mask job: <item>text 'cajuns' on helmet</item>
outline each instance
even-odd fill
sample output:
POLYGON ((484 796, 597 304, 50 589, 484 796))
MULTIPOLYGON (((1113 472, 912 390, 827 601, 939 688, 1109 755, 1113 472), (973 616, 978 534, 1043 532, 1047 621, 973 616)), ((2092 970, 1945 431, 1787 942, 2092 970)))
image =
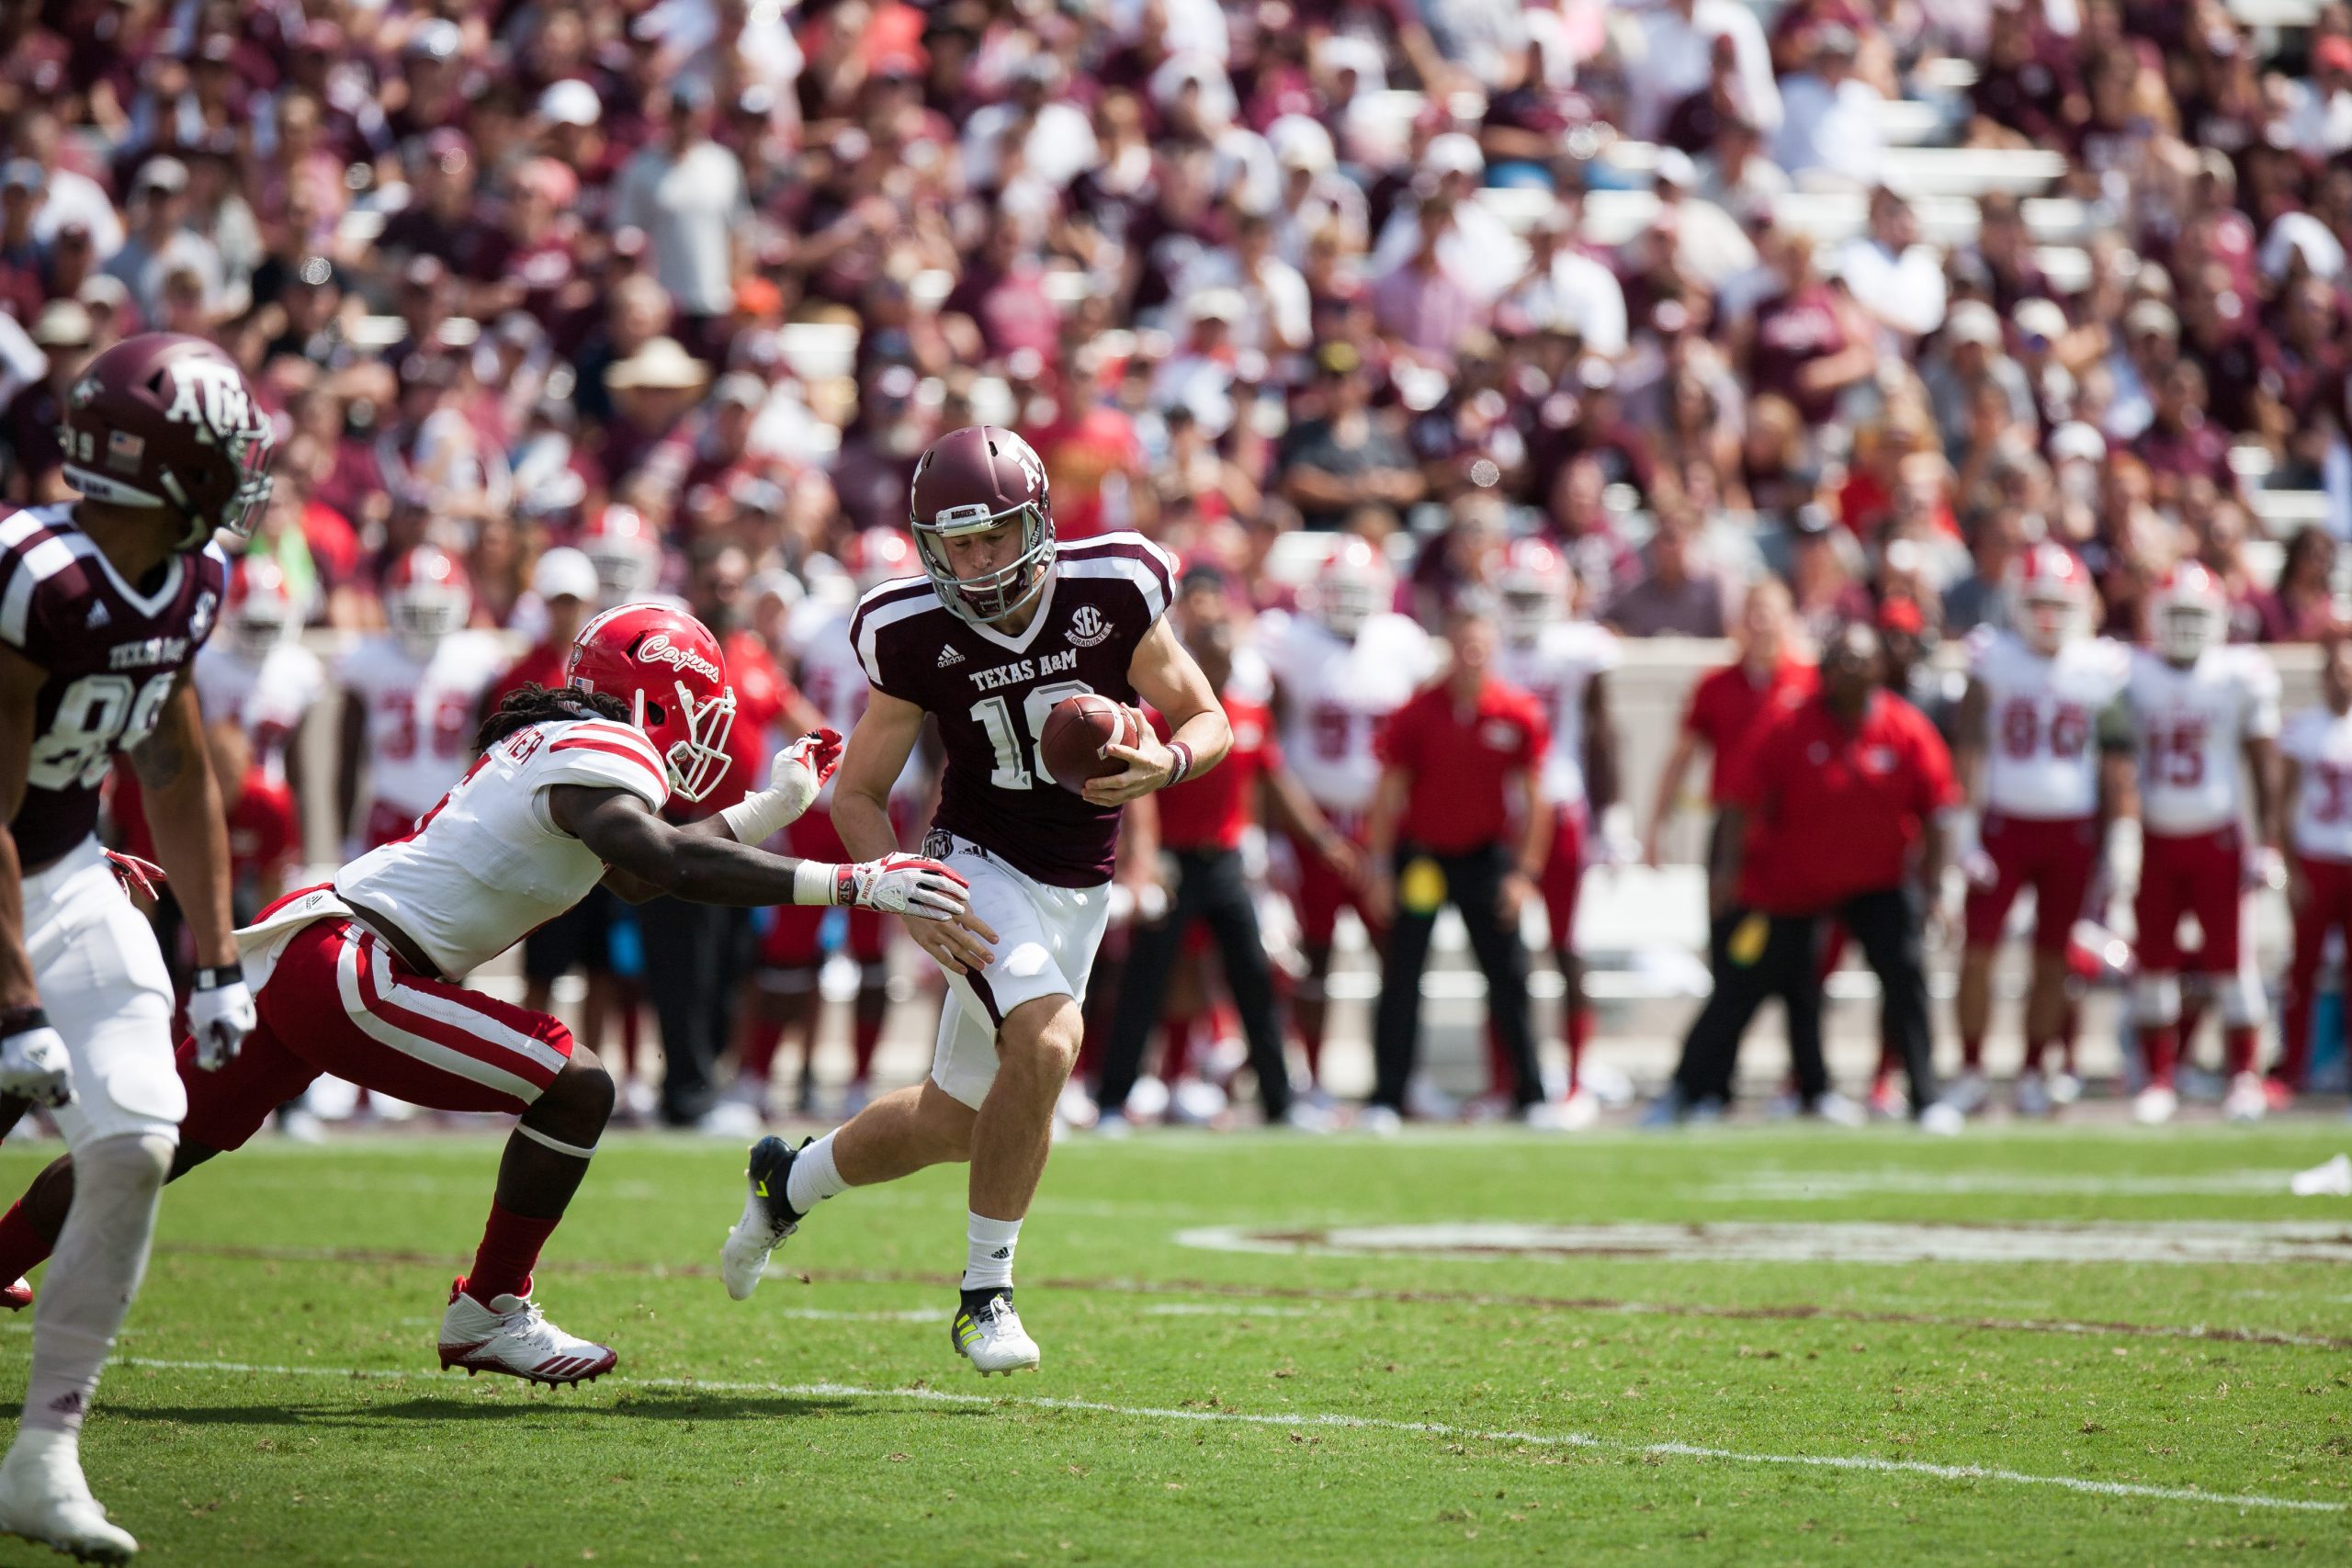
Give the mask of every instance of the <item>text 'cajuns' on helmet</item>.
POLYGON ((2030 649, 2045 657, 2056 654, 2067 641, 2088 631, 2094 596, 2087 570, 2076 556, 2061 545, 2045 540, 2029 546, 2011 570, 2007 584, 2011 626, 2030 649))
POLYGON ((1046 476, 1042 460, 1024 439, 1009 431, 990 426, 973 426, 950 433, 933 443, 918 460, 910 486, 910 523, 921 560, 943 602, 958 615, 978 624, 994 624, 1012 615, 1045 589, 1056 548, 1046 476), (1019 551, 1008 563, 960 577, 948 549, 948 540, 1014 525, 1019 528, 1019 551))
POLYGON ((420 658, 441 638, 469 625, 474 606, 469 580, 459 559, 439 545, 419 544, 397 558, 386 576, 381 592, 388 624, 397 637, 420 658))
POLYGON ((2176 564, 2150 593, 2148 605, 2151 638, 2162 658, 2186 666, 2228 638, 2229 601, 2217 577, 2200 563, 2191 560, 2176 564))
POLYGON ((1539 636, 1545 626, 1568 618, 1573 593, 1573 572, 1566 558, 1548 541, 1530 536, 1513 539, 1506 547, 1497 584, 1502 605, 1506 633, 1516 641, 1528 642, 1539 636))
POLYGON ((268 555, 248 554, 237 559, 229 581, 222 619, 239 653, 257 661, 287 637, 298 616, 290 581, 279 562, 268 555))
POLYGON ((630 706, 631 721, 662 755, 673 792, 686 801, 700 801, 716 786, 729 762, 725 747, 736 714, 736 698, 726 680, 723 654, 715 637, 701 622, 684 611, 656 604, 636 603, 607 609, 585 625, 573 643, 567 667, 568 683, 583 690, 617 696, 630 706))
POLYGON ((1360 536, 1347 535, 1337 537, 1314 576, 1301 590, 1301 604, 1317 621, 1336 636, 1351 640, 1373 615, 1393 607, 1396 579, 1381 547, 1360 536))
POLYGON ((198 549, 220 527, 244 535, 269 496, 275 430, 238 364, 214 344, 186 334, 154 333, 129 338, 94 357, 68 391, 61 432, 65 478, 85 498, 116 505, 171 511, 187 523, 176 547, 198 549))

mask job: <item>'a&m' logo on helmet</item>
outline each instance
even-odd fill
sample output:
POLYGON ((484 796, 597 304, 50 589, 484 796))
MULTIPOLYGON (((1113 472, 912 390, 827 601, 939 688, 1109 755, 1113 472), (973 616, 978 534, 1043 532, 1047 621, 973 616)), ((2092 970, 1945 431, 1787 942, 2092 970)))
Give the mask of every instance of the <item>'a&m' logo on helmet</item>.
POLYGON ((638 648, 635 657, 641 662, 668 665, 675 669, 691 671, 715 681, 722 678, 719 668, 695 650, 673 643, 666 633, 656 633, 644 640, 638 648))
POLYGON ((1078 647, 1090 648, 1099 645, 1111 635, 1112 628, 1103 615, 1091 604, 1080 605, 1073 615, 1067 634, 1068 641, 1078 647))
POLYGON ((241 370, 232 363, 190 355, 172 362, 168 371, 174 395, 164 412, 167 423, 194 424, 200 438, 226 437, 250 432, 260 423, 241 370))

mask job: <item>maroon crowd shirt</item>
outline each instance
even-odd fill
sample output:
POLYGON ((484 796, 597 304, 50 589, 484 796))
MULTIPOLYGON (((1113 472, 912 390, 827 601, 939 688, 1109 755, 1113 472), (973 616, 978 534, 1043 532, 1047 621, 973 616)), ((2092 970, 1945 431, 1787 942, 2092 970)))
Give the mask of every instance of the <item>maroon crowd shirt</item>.
POLYGON ((1173 558, 1136 534, 1119 532, 1059 548, 1033 620, 1017 637, 970 622, 947 608, 927 578, 886 582, 863 597, 851 623, 851 639, 874 689, 922 707, 938 721, 946 762, 934 827, 970 841, 1040 884, 1069 887, 1094 887, 1111 880, 1120 809, 1096 807, 1054 782, 1038 755, 1037 734, 1055 704, 1090 691, 1129 705, 1136 699, 1128 673, 1136 649, 1170 603, 1174 581, 1173 558))
POLYGON ((138 747, 152 731, 175 681, 212 630, 225 592, 230 565, 218 546, 172 556, 145 586, 127 583, 72 519, 70 503, 11 513, 0 521, 0 639, 48 673, 38 696, 26 794, 10 825, 24 869, 33 871, 59 859, 96 830, 102 786, 117 754, 138 747))

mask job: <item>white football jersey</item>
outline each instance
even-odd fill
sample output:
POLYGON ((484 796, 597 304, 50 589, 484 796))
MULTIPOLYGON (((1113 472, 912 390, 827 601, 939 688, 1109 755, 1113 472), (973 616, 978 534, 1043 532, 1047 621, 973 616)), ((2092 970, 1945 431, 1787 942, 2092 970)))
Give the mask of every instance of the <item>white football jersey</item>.
POLYGON ((483 694, 510 662, 502 640, 492 632, 462 629, 439 639, 428 659, 418 660, 398 638, 385 633, 363 638, 345 654, 336 673, 345 690, 367 704, 371 799, 413 817, 430 807, 466 773, 483 694))
POLYGON ((193 678, 206 719, 234 717, 253 745, 257 759, 276 776, 282 773, 284 748, 325 689, 325 671, 317 657, 300 644, 288 641, 274 646, 257 661, 228 638, 209 641, 195 661, 193 678))
POLYGON ((446 977, 458 978, 508 948, 533 929, 575 905, 600 881, 607 868, 589 848, 558 828, 548 812, 547 791, 559 784, 628 790, 659 811, 670 795, 666 772, 650 742, 632 726, 606 720, 553 722, 524 728, 493 746, 422 819, 411 836, 381 846, 345 866, 334 880, 334 892, 364 911, 379 912, 416 941, 446 977))
POLYGON ((2243 821, 2242 748, 2247 739, 2277 737, 2280 728, 2278 676, 2267 659, 2251 647, 2225 646, 2208 650, 2194 665, 2183 670, 2146 649, 2134 651, 2128 694, 2137 751, 2142 822, 2146 830, 2170 836, 2208 833, 2243 821))
POLYGON ((1556 805, 1580 805, 1587 795, 1584 764, 1586 705, 1593 679, 1614 669, 1621 660, 1616 638, 1605 628, 1588 621, 1548 623, 1532 643, 1503 642, 1498 649, 1498 671, 1505 681, 1532 694, 1542 706, 1550 729, 1551 744, 1543 767, 1542 788, 1545 801, 1556 805))
POLYGON ((1260 643, 1283 699, 1281 740, 1285 761, 1313 800, 1327 812, 1359 813, 1369 807, 1382 770, 1373 744, 1381 724, 1430 678, 1439 663, 1430 639, 1415 622, 1402 615, 1385 612, 1368 618, 1353 641, 1343 640, 1305 615, 1271 614, 1260 620, 1260 643))
POLYGON ((2131 649, 2109 638, 2084 638, 2068 643, 2055 657, 2041 657, 2007 630, 1996 630, 1972 639, 1970 676, 1984 693, 1987 732, 1984 808, 2006 816, 2040 821, 2092 818, 2098 809, 2099 733, 2102 721, 2124 693, 2131 671, 2131 649))
MULTIPOLYGON (((814 598, 801 602, 786 626, 786 635, 797 662, 796 686, 821 716, 823 723, 847 739, 869 704, 871 685, 849 636, 853 605, 844 606, 814 598)), ((911 751, 891 793, 894 800, 921 794, 924 780, 920 746, 911 751)), ((813 808, 830 812, 833 783, 830 778, 816 798, 813 808)))
POLYGON ((2294 803, 2290 844, 2298 853, 2318 859, 2352 862, 2352 714, 2339 716, 2322 705, 2301 711, 2286 723, 2279 742, 2280 752, 2299 765, 2298 795, 2294 803))

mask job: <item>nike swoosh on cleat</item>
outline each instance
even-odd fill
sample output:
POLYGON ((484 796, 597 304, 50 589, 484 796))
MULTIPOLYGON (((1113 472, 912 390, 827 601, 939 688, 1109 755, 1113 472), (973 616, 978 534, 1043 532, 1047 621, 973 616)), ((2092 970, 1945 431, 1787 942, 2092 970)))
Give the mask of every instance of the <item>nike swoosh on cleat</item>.
POLYGON ((756 1196, 764 1199, 768 1197, 768 1189, 763 1178, 755 1182, 754 1189, 756 1196))

